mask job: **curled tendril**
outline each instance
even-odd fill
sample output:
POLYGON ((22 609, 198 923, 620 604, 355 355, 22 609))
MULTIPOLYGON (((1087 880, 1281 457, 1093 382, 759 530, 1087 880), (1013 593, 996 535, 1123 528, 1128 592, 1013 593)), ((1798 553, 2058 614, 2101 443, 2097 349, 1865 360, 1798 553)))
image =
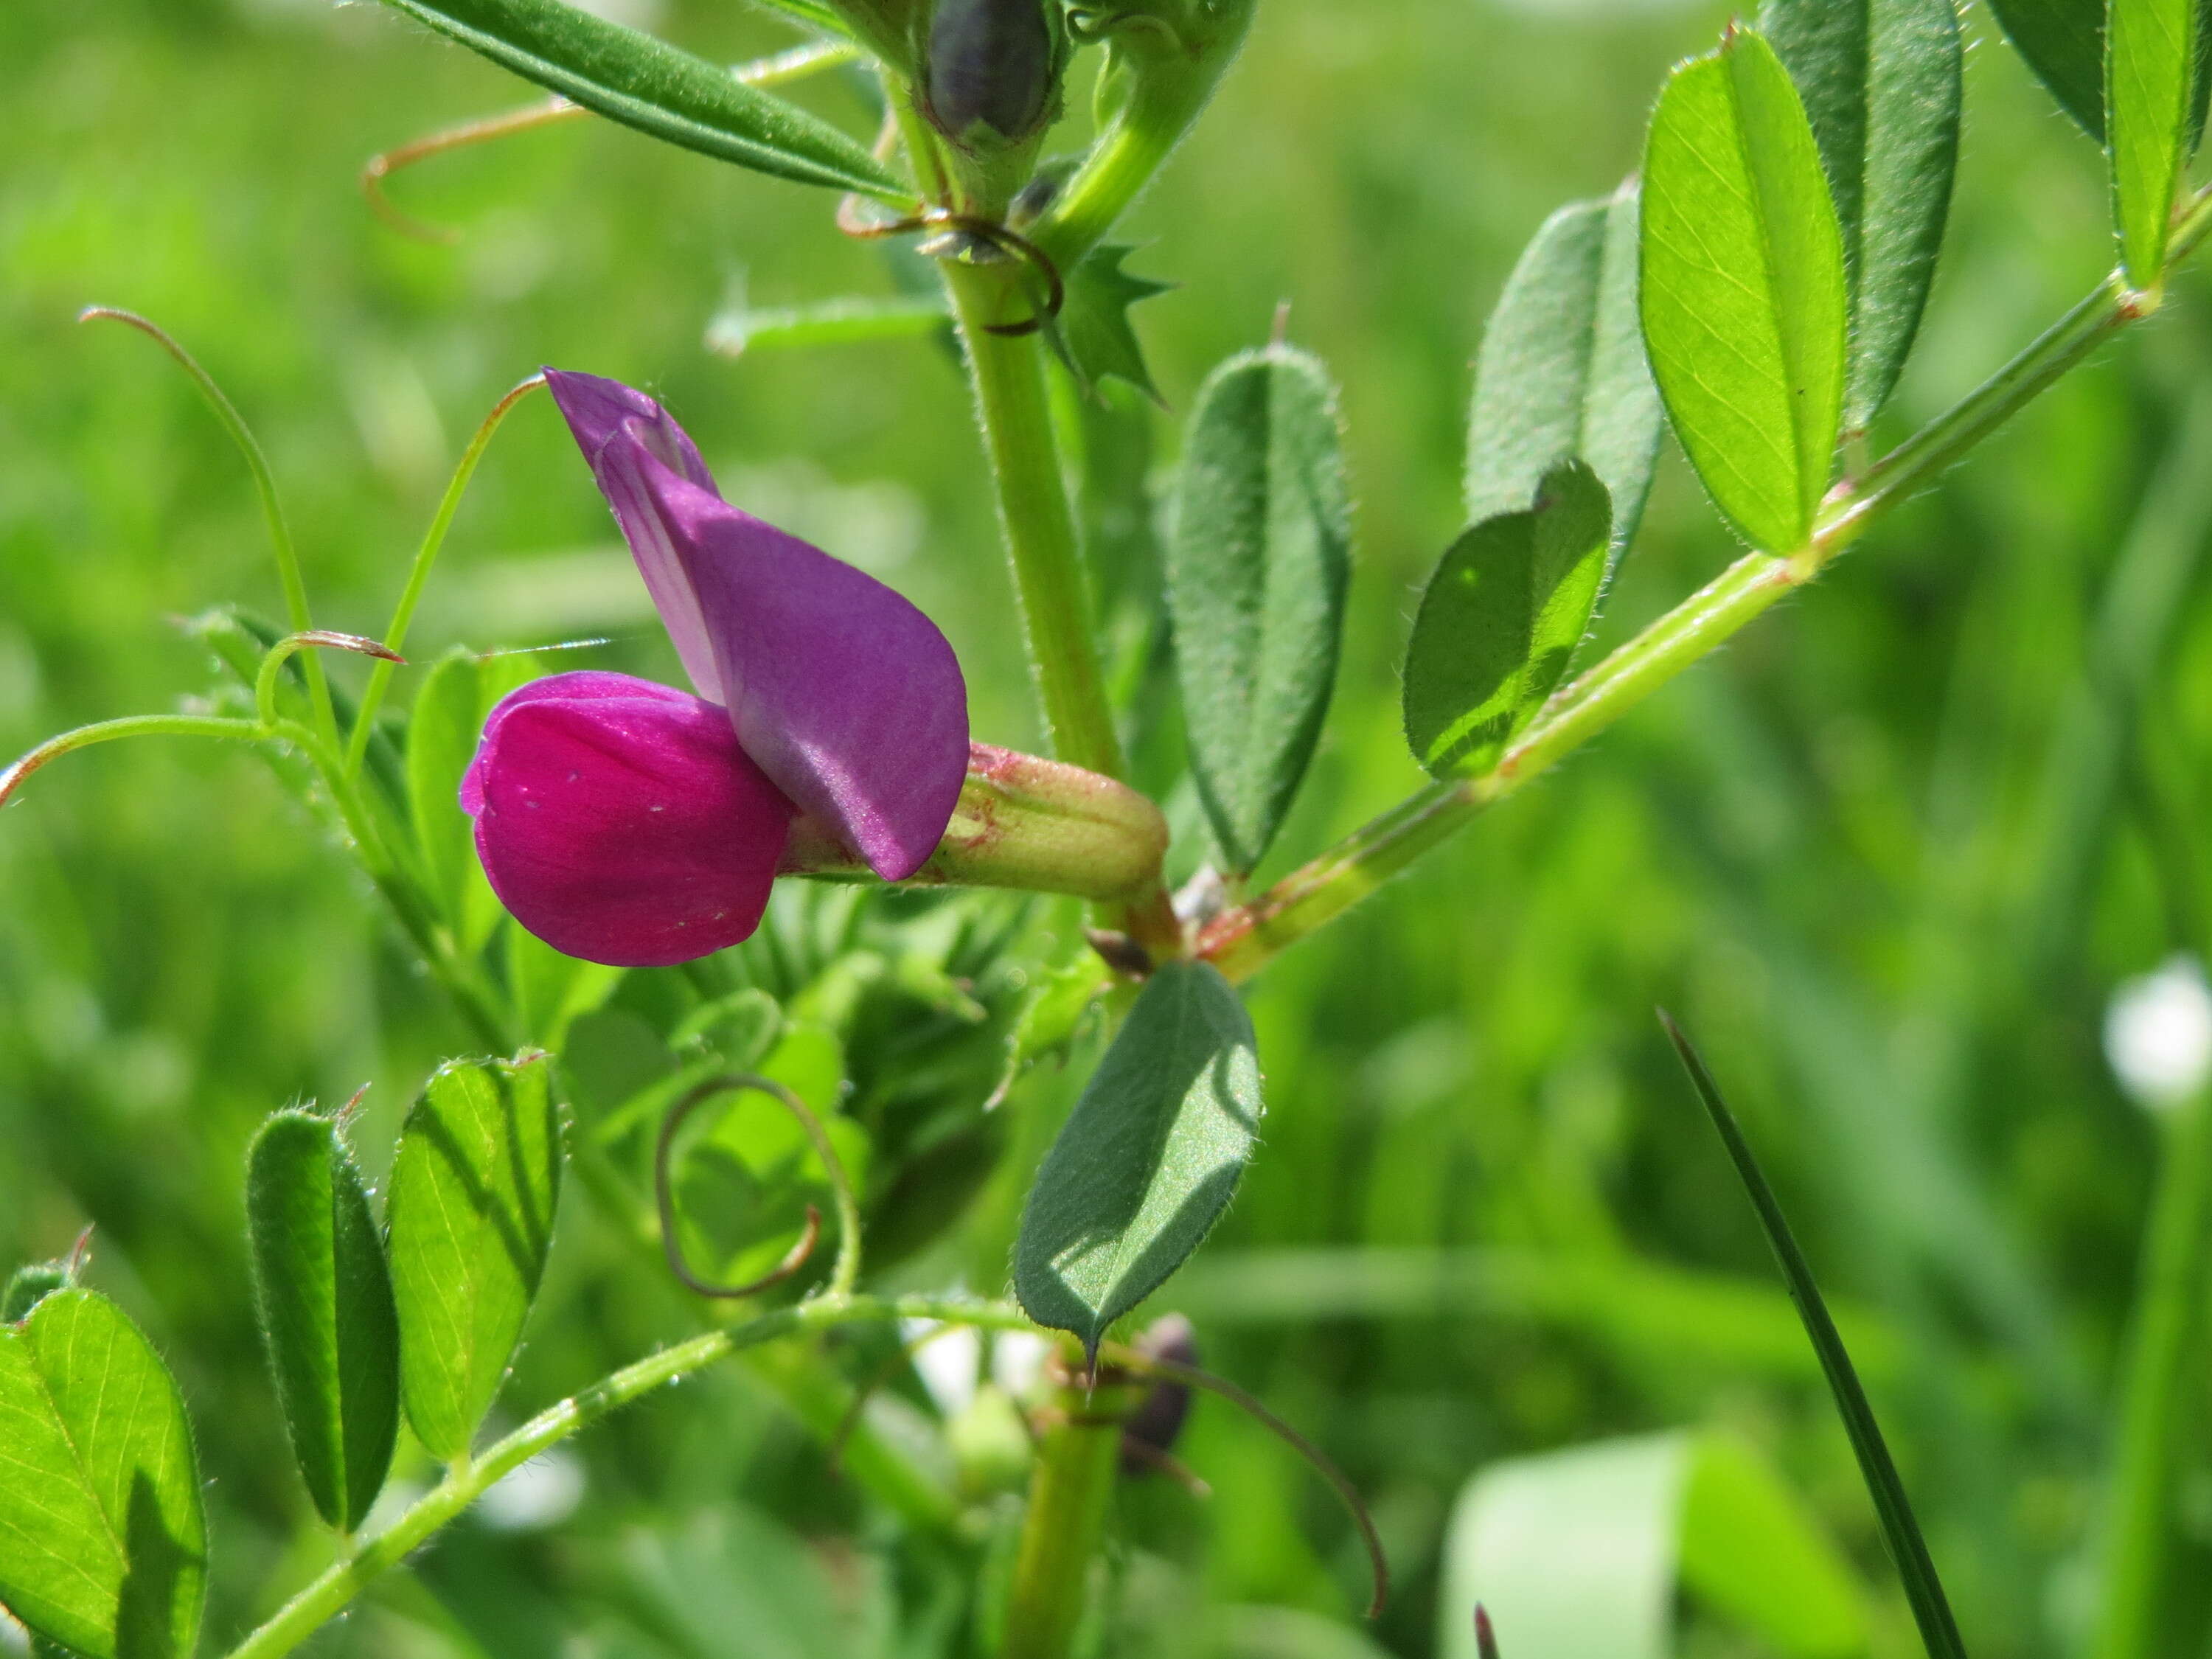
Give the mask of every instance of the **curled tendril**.
POLYGON ((850 1296, 860 1266, 859 1213, 849 1180, 819 1116, 794 1092, 773 1080, 749 1073, 727 1073, 702 1081, 672 1106, 663 1123, 654 1154, 654 1189, 665 1256, 672 1273, 688 1289, 702 1297, 732 1300, 757 1295, 793 1276, 810 1259, 819 1240, 823 1220, 817 1206, 809 1204, 802 1235, 775 1267, 761 1278, 743 1285, 721 1285, 705 1279, 692 1270, 682 1250, 673 1188, 674 1139, 693 1112, 719 1095, 754 1090, 776 1099, 799 1123, 829 1174, 839 1220, 839 1249, 827 1293, 832 1299, 850 1296))
POLYGON ((912 215, 890 219, 866 218, 861 198, 849 194, 842 199, 835 220, 842 233, 858 239, 872 239, 928 232, 953 232, 970 236, 1030 268, 1042 279, 1047 292, 1043 305, 1030 317, 1016 323, 985 325, 985 331, 1002 337, 1018 337, 1041 332, 1061 314, 1066 298, 1066 283, 1054 261, 1037 245, 1000 222, 928 206, 912 215))

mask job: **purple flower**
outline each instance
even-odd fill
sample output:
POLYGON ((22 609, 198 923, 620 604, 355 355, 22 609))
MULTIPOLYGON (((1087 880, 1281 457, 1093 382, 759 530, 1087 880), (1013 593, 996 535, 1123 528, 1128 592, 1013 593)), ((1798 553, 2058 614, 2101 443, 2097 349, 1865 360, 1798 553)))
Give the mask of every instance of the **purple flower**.
POLYGON ((524 687, 493 710, 462 791, 493 889, 523 927, 568 954, 621 966, 662 965, 692 959, 748 938, 757 925, 794 817, 804 813, 888 881, 908 878, 935 852, 958 799, 969 758, 964 682, 949 643, 920 610, 875 579, 723 501, 690 439, 651 398, 615 381, 550 369, 545 378, 617 518, 697 696, 627 676, 598 672, 556 675, 524 687))

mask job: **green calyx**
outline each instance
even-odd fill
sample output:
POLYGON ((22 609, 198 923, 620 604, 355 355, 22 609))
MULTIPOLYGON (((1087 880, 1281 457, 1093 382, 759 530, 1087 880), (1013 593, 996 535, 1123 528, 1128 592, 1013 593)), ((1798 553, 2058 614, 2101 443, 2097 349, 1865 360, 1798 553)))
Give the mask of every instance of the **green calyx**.
MULTIPOLYGON (((1058 893, 1104 902, 1123 899, 1158 882, 1169 838, 1167 822, 1152 800, 1112 779, 1066 763, 973 744, 967 781, 938 850, 909 880, 915 884, 975 886, 1058 893)), ((781 866, 783 873, 854 879, 871 879, 860 858, 810 818, 797 821, 781 866)))

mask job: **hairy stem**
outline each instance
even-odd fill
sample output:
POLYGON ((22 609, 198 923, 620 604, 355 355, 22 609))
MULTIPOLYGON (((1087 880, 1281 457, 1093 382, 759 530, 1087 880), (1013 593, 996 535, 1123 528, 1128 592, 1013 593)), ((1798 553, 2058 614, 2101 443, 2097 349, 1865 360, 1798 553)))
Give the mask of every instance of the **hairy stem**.
POLYGON ((705 1334, 637 1361, 542 1413, 473 1459, 453 1468, 442 1481, 374 1538, 361 1542, 231 1650, 229 1659, 279 1659, 343 1612, 364 1589, 460 1515, 495 1483, 520 1466, 628 1402, 728 1356, 783 1337, 815 1332, 842 1323, 926 1318, 1004 1329, 1034 1329, 1017 1310, 998 1305, 925 1297, 860 1298, 824 1297, 765 1315, 732 1329, 705 1334))
MULTIPOLYGON (((1978 388, 1830 497, 1808 550, 1786 559, 1758 550, 1741 556, 1719 577, 1559 690, 1534 723, 1486 774, 1430 785, 1248 902, 1217 916, 1200 934, 1196 951, 1233 980, 1249 979, 1285 950, 1343 913, 1496 802, 1601 732, 1784 596, 1808 581, 1886 511, 1928 484, 2123 326, 2154 310, 2154 299, 2130 290, 2116 274, 1978 388)), ((2212 186, 2194 196, 2177 221, 2171 257, 2185 258, 2212 233, 2212 186)))
MULTIPOLYGON (((1012 563, 1028 655, 1055 757, 1119 781, 1126 768, 1100 666, 1078 532, 1050 416, 1042 348, 1036 335, 1009 337, 990 330, 1030 318, 1034 300, 1021 280, 1026 267, 1013 264, 977 265, 947 261, 944 269, 966 349, 981 427, 996 489, 1002 531, 1012 563)), ((1146 893, 1121 909, 1115 921, 1157 954, 1177 955, 1181 945, 1164 895, 1155 882, 1146 893)))
POLYGON ((1110 1384, 1091 1390, 1072 1385, 1060 1389, 1061 1419, 1048 1433, 1035 1467, 1006 1620, 1002 1659, 1064 1659, 1070 1653, 1087 1603, 1091 1564, 1103 1540, 1121 1444, 1121 1419, 1128 1402, 1127 1388, 1110 1384))

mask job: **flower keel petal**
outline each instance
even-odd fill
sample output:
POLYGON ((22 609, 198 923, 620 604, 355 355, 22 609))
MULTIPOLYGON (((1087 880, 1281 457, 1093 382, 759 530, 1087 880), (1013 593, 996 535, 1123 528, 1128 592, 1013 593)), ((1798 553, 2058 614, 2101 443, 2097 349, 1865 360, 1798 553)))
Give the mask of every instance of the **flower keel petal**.
POLYGON ((626 967, 665 966, 704 956, 748 938, 758 925, 789 830, 793 806, 740 748, 720 708, 670 689, 617 674, 581 673, 551 677, 520 690, 495 709, 463 789, 463 804, 475 817, 477 849, 493 888, 520 925, 558 951, 588 960, 626 967))

